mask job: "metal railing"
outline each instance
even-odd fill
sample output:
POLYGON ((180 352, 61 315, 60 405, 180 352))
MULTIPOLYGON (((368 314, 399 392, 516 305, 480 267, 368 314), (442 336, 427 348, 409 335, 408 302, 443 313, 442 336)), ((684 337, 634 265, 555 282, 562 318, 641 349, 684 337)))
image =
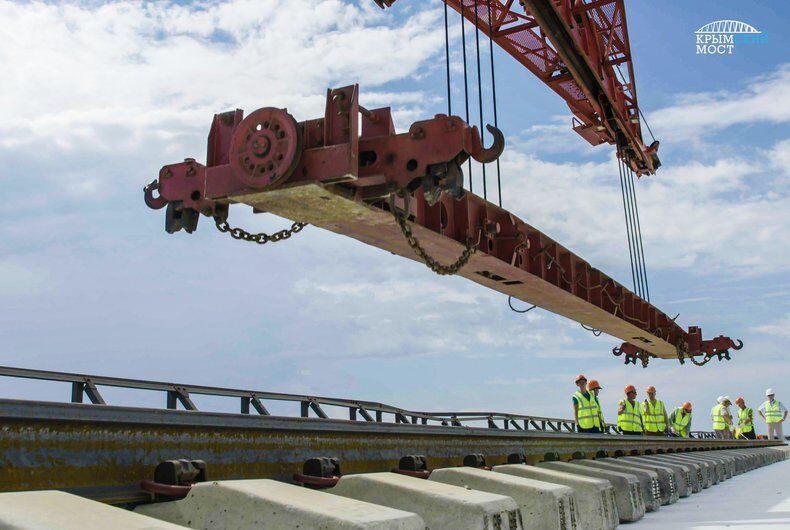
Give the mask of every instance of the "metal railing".
MULTIPOLYGON (((522 431, 563 432, 576 433, 576 422, 570 419, 492 412, 438 412, 412 411, 377 402, 305 395, 248 390, 101 376, 20 368, 0 366, 0 376, 71 383, 71 403, 84 403, 85 396, 92 405, 107 405, 99 389, 100 386, 155 391, 166 393, 166 409, 177 409, 179 404, 186 411, 199 411, 192 399, 192 395, 239 398, 241 414, 256 413, 263 416, 271 415, 264 402, 300 402, 300 414, 302 418, 315 417, 325 419, 331 418, 322 407, 339 407, 347 410, 349 420, 356 421, 453 426, 466 426, 470 423, 482 423, 490 429, 510 429, 522 431)), ((713 433, 695 431, 690 434, 696 438, 714 438, 713 433)), ((610 425, 605 428, 608 434, 619 434, 610 425)))

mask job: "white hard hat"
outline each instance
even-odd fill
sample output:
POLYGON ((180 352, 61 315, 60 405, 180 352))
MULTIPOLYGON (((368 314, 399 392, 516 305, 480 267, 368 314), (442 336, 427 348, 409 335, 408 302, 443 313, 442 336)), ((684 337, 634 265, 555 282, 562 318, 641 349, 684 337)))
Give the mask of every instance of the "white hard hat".
POLYGON ((724 399, 724 397, 723 396, 719 396, 717 399, 717 400, 718 403, 722 403, 724 399))
POLYGON ((730 396, 723 396, 722 399, 722 404, 725 401, 731 401, 729 397, 730 396))
POLYGON ((769 388, 768 388, 765 393, 766 396, 774 395, 774 393, 773 389, 769 388))

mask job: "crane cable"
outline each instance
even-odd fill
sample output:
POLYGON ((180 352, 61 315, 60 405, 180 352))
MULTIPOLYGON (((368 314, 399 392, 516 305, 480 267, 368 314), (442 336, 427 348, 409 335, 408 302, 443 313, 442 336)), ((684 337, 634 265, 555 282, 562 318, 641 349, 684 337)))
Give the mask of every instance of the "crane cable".
MULTIPOLYGON (((496 91, 496 85, 493 42, 493 23, 491 15, 491 0, 487 0, 487 8, 489 31, 489 46, 491 73, 493 110, 494 122, 494 127, 498 128, 497 102, 496 91)), ((498 198, 498 204, 501 208, 502 206, 501 173, 500 168, 500 161, 497 157, 496 163, 498 198)))
POLYGON ((645 300, 650 301, 648 282, 644 253, 644 248, 635 189, 633 172, 624 160, 622 156, 618 156, 618 165, 628 244, 632 278, 635 293, 645 300))
MULTIPOLYGON (((461 0, 460 5, 461 24, 462 44, 463 65, 464 83, 465 107, 466 112, 465 117, 467 124, 469 121, 469 98, 467 72, 466 34, 465 29, 465 2, 461 0)), ((469 176, 469 191, 473 193, 472 165, 471 157, 468 162, 469 176)))

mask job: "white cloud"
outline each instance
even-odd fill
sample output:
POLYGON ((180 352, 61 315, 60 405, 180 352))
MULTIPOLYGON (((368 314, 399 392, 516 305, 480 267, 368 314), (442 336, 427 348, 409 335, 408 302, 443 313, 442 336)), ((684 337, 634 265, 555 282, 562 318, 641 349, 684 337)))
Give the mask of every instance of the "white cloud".
MULTIPOLYGON (((444 36, 434 30, 440 10, 421 10, 404 21, 378 10, 372 2, 346 3, 339 0, 289 0, 287 10, 280 1, 235 0, 225 3, 206 2, 187 5, 125 1, 99 5, 92 3, 17 3, 0 0, 1 38, 0 61, 9 73, 0 92, 0 148, 38 159, 53 166, 41 176, 77 196, 108 195, 123 177, 135 178, 135 186, 146 166, 155 172, 163 162, 205 152, 205 138, 213 113, 239 107, 249 112, 263 106, 286 107, 299 120, 323 116, 326 88, 359 82, 362 104, 385 104, 389 96, 400 106, 399 117, 416 116, 428 99, 421 92, 408 92, 395 96, 389 91, 380 92, 375 89, 389 82, 414 76, 440 48, 444 36), (96 161, 101 177, 63 171, 69 154, 96 161), (132 171, 118 162, 134 155, 138 166, 132 171)), ((4 164, 8 172, 17 164, 4 164)))
POLYGON ((790 338, 790 313, 787 313, 781 318, 771 323, 750 328, 750 331, 758 333, 766 334, 782 338, 790 338))
POLYGON ((738 125, 746 125, 760 123, 784 123, 790 120, 790 100, 787 96, 790 91, 790 64, 783 64, 771 73, 753 80, 742 91, 720 91, 679 95, 673 105, 651 112, 648 117, 652 128, 659 133, 658 136, 671 142, 697 141, 704 136, 709 136, 723 129, 738 125))
MULTIPOLYGON (((699 274, 721 274, 724 270, 742 276, 787 270, 788 264, 785 254, 790 245, 790 194, 786 186, 775 186, 776 178, 771 163, 761 156, 749 157, 732 156, 709 163, 694 161, 661 169, 658 175, 640 179, 636 184, 641 224, 648 270, 687 268, 699 274)), ((503 158, 505 206, 529 223, 599 267, 625 267, 628 261, 622 201, 615 161, 611 160, 602 163, 550 162, 511 149, 503 158)))

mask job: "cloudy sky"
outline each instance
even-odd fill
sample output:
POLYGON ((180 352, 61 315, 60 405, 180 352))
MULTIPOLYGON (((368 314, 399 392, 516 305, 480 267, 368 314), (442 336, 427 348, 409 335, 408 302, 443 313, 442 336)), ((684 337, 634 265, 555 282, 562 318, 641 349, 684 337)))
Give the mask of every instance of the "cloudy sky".
MULTIPOLYGON (((648 368, 625 366, 609 352, 617 339, 592 336, 577 324, 538 309, 523 316, 509 311, 506 298, 461 278, 438 277, 419 264, 313 227, 284 243, 254 248, 218 233, 204 217, 197 233, 169 235, 163 231, 163 214, 144 207, 141 190, 163 165, 190 156, 202 161, 212 114, 234 108, 285 107, 300 121, 322 115, 326 88, 359 82, 365 107, 392 105, 399 128, 446 109, 441 1, 402 0, 384 13, 367 0, 275 0, 185 3, 155 2, 0 2, 0 60, 5 72, 0 88, 0 179, 4 208, 0 229, 0 364, 15 366, 375 400, 413 409, 493 410, 567 417, 573 377, 580 371, 601 381, 609 417, 624 384, 656 385, 669 406, 689 399, 706 412, 720 393, 758 403, 767 385, 790 401, 790 364, 785 353, 790 335, 790 129, 790 68, 786 27, 790 6, 784 2, 632 2, 628 15, 641 105, 661 146, 663 169, 637 184, 652 301, 684 326, 701 325, 706 336, 731 335, 747 343, 731 362, 698 367, 656 361, 648 368), (695 56, 694 30, 719 18, 743 20, 768 35, 768 43, 738 47, 732 56, 695 56)), ((495 50, 500 123, 509 141, 502 163, 504 206, 628 285, 630 273, 617 171, 611 147, 592 147, 570 130, 570 113, 560 99, 507 56, 495 50)), ((3 379, 2 396, 65 399, 68 388, 3 379)), ((230 219, 250 229, 277 230, 290 222, 235 207, 230 219)), ((454 105, 462 99, 460 24, 456 14, 451 25, 454 105)), ((113 402, 160 405, 165 398, 107 391, 113 402)), ((487 121, 491 120, 490 78, 483 76, 487 121)), ((197 398, 198 405, 223 408, 233 405, 197 398)), ((484 73, 490 58, 483 45, 484 73)))

